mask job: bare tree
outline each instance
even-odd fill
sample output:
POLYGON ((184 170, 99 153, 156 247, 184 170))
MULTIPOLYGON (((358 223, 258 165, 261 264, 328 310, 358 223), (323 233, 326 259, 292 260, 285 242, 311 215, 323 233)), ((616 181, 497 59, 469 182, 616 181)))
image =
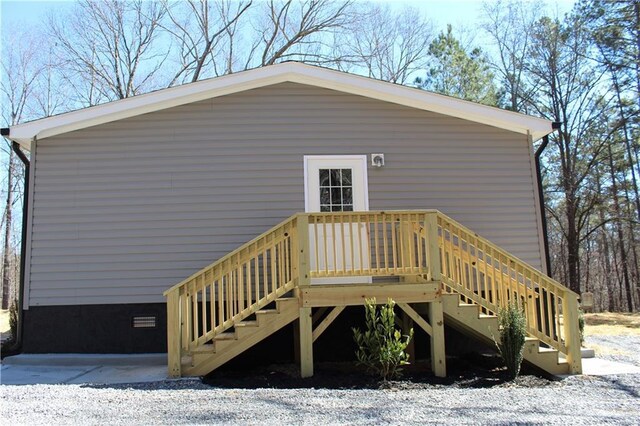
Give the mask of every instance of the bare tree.
POLYGON ((287 60, 296 60, 319 64, 335 64, 336 58, 330 53, 331 47, 327 41, 334 32, 347 28, 354 17, 351 13, 352 1, 316 0, 295 0, 279 1, 271 0, 262 4, 262 9, 258 12, 253 24, 257 37, 251 44, 245 64, 245 68, 270 65, 287 60))
POLYGON ((483 4, 483 15, 484 20, 482 27, 488 33, 496 48, 497 55, 494 57, 493 66, 505 92, 504 106, 510 110, 523 112, 527 105, 524 99, 530 97, 529 92, 535 89, 527 86, 525 63, 528 57, 533 38, 533 33, 542 11, 539 4, 512 0, 500 1, 483 4))
POLYGON ((428 49, 433 37, 433 26, 417 9, 408 6, 398 10, 391 8, 387 5, 373 4, 363 4, 358 10, 358 18, 349 30, 348 38, 340 43, 342 61, 339 65, 342 70, 364 68, 368 76, 382 80, 403 84, 409 81, 411 75, 426 66, 428 49))
MULTIPOLYGON (((22 121, 29 112, 29 103, 38 79, 43 69, 38 60, 39 46, 38 39, 28 34, 13 28, 10 38, 3 39, 3 45, 13 47, 6 50, 1 63, 2 77, 0 84, 0 94, 2 98, 2 117, 5 125, 15 125, 22 121)), ((13 209, 18 198, 17 194, 23 172, 20 162, 16 160, 11 147, 11 142, 6 138, 2 148, 2 154, 6 159, 5 205, 2 218, 3 232, 2 261, 2 309, 7 309, 10 305, 10 297, 13 292, 15 274, 12 273, 13 267, 13 257, 12 237, 14 225, 13 209)))
POLYGON ((208 72, 204 69, 210 67, 213 75, 227 74, 233 72, 235 32, 239 20, 251 6, 252 1, 208 0, 190 0, 182 3, 163 3, 170 21, 164 28, 171 33, 178 45, 180 66, 169 85, 187 81, 195 82, 208 72))
POLYGON ((67 72, 66 80, 74 82, 74 86, 82 98, 93 104, 106 100, 122 99, 147 91, 158 85, 152 81, 167 56, 167 51, 159 48, 155 43, 159 37, 160 22, 165 15, 165 9, 159 2, 138 0, 127 1, 119 0, 81 0, 72 12, 62 20, 53 18, 49 20, 50 34, 57 44, 59 57, 67 72))

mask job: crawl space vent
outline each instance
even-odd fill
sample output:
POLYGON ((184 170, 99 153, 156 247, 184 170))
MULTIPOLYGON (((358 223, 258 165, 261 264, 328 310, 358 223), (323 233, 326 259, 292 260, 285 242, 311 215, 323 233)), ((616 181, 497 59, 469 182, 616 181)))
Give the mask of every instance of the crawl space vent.
POLYGON ((132 320, 132 327, 135 328, 155 328, 156 326, 156 317, 154 316, 135 316, 132 320))

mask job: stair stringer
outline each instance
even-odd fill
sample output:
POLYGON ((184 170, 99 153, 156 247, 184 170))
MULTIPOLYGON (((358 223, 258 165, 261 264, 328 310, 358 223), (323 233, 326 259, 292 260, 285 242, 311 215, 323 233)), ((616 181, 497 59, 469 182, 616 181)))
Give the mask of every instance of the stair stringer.
POLYGON ((214 338, 213 344, 205 345, 192 352, 190 362, 183 366, 183 375, 190 376, 201 376, 211 372, 292 322, 299 318, 299 304, 296 298, 276 299, 277 310, 258 311, 256 314, 257 320, 251 322, 239 323, 235 328, 234 333, 225 333, 214 338))
MULTIPOLYGON (((494 340, 499 334, 497 317, 492 315, 481 315, 480 306, 475 304, 459 304, 459 294, 442 294, 445 322, 460 331, 477 338, 491 345, 495 345, 494 340)), ((526 338, 523 356, 526 361, 547 372, 554 375, 570 374, 569 364, 559 358, 559 352, 554 349, 540 347, 540 341, 532 336, 526 338)))

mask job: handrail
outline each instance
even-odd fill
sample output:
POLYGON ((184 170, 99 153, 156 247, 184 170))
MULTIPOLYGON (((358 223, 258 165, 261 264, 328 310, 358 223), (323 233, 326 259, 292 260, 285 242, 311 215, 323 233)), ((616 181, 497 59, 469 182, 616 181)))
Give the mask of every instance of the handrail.
POLYGON ((578 294, 551 278, 445 215, 437 213, 438 235, 443 283, 445 287, 460 294, 462 298, 477 304, 487 313, 495 314, 510 303, 514 303, 524 311, 529 334, 549 346, 567 355, 567 360, 575 373, 581 369, 580 341, 578 328, 577 309, 578 294))

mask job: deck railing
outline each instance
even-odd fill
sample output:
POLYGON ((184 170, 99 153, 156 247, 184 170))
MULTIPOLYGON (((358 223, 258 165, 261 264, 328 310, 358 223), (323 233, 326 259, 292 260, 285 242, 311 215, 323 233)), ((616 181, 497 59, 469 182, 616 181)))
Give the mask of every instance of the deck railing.
POLYGON ((442 280, 446 290, 459 293, 463 301, 473 302, 481 306, 485 313, 497 314, 501 308, 514 304, 525 312, 528 333, 550 347, 566 354, 568 362, 574 372, 579 372, 581 362, 578 323, 578 295, 566 287, 445 215, 437 213, 438 241, 441 261, 442 280))
POLYGON ((434 210, 395 211, 300 213, 293 216, 167 290, 164 294, 167 298, 168 348, 170 375, 180 376, 182 354, 192 352, 292 290, 317 283, 350 278, 365 282, 386 277, 417 282, 426 280, 442 282, 445 290, 459 293, 463 299, 479 304, 487 313, 495 313, 513 300, 526 311, 528 332, 549 346, 567 354, 568 360, 579 363, 579 340, 577 329, 577 296, 565 287, 444 215, 434 210))
POLYGON ((380 211, 378 212, 347 212, 307 213, 309 224, 310 262, 310 277, 316 278, 359 277, 387 277, 429 275, 429 244, 415 232, 415 228, 425 228, 429 221, 429 217, 436 214, 436 211, 380 211))

